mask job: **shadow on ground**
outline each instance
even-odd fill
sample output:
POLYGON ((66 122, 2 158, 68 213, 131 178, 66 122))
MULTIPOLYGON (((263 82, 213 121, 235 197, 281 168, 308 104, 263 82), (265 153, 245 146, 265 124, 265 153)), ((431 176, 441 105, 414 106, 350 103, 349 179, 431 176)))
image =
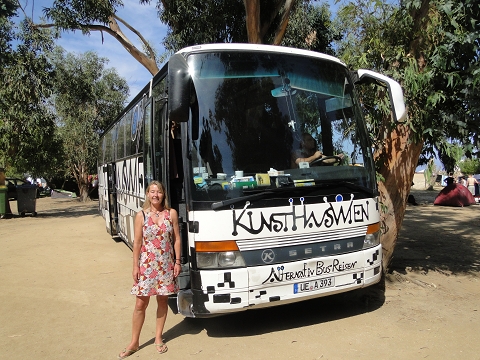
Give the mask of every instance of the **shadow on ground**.
POLYGON ((473 205, 462 208, 434 206, 430 204, 424 206, 412 207, 407 208, 401 231, 393 253, 393 258, 389 267, 389 272, 397 271, 403 273, 407 270, 420 271, 428 271, 433 270, 449 274, 456 273, 477 273, 480 269, 480 205, 473 205))
MULTIPOLYGON (((101 216, 98 209, 98 201, 88 201, 83 203, 76 199, 60 200, 56 200, 49 198, 38 200, 35 206, 36 218, 75 218, 88 215, 101 216), (46 206, 44 202, 48 202, 48 206, 46 206)), ((12 220, 24 217, 34 217, 33 213, 27 211, 23 217, 17 212, 17 202, 12 200, 9 202, 11 213, 7 213, 3 218, 12 220)), ((33 210, 32 206, 29 204, 28 210, 33 210)))
POLYGON ((208 319, 194 319, 186 318, 163 335, 167 341, 187 334, 197 334, 205 330, 210 337, 224 337, 253 336, 323 323, 358 315, 376 310, 382 306, 385 300, 385 292, 384 282, 367 288, 345 293, 310 300, 297 303, 255 310, 249 310, 208 319))

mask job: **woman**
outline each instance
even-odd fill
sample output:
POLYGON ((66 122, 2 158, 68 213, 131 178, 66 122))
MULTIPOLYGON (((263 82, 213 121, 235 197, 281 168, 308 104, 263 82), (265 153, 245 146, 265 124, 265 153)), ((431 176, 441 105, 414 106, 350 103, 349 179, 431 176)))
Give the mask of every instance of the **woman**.
POLYGON ((178 220, 178 215, 175 209, 169 208, 167 195, 163 184, 157 181, 152 181, 146 189, 146 199, 142 210, 136 214, 134 226, 133 265, 133 276, 134 284, 130 294, 136 295, 136 301, 133 314, 132 329, 132 338, 130 344, 119 354, 118 359, 124 359, 139 350, 139 339, 145 316, 145 312, 150 300, 150 296, 156 296, 157 301, 156 334, 154 344, 158 353, 165 353, 168 349, 162 339, 162 335, 168 308, 167 303, 168 295, 178 292, 178 287, 176 279, 181 270, 180 261, 180 252, 181 247, 178 220))

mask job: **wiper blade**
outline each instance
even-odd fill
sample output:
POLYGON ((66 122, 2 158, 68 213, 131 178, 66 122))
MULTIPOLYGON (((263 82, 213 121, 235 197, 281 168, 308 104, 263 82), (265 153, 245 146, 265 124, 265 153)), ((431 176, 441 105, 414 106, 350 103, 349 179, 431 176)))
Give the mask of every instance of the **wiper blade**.
POLYGON ((237 198, 229 199, 213 203, 212 204, 211 206, 212 210, 216 210, 222 208, 222 207, 234 204, 244 201, 254 200, 261 199, 269 195, 274 194, 274 192, 272 191, 265 191, 258 193, 241 197, 237 198))
MULTIPOLYGON (((217 210, 225 206, 235 204, 244 201, 256 200, 264 198, 270 195, 277 194, 280 192, 283 192, 287 190, 294 191, 312 191, 317 190, 323 186, 332 186, 336 187, 340 186, 344 186, 350 189, 363 192, 372 197, 378 196, 378 191, 347 181, 320 181, 316 180, 314 186, 296 187, 285 187, 266 190, 261 192, 236 198, 224 200, 218 202, 212 203, 211 208, 213 210, 217 210)), ((294 185, 293 181, 291 184, 294 185)))

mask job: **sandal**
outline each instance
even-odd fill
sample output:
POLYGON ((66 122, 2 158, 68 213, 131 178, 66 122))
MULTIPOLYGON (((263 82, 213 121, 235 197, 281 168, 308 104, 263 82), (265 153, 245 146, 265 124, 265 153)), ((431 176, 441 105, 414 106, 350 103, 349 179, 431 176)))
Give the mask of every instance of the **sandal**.
POLYGON ((162 342, 158 344, 154 343, 155 347, 157 348, 157 352, 160 354, 166 353, 168 350, 168 348, 166 344, 162 342))
POLYGON ((139 348, 135 349, 126 349, 126 348, 118 355, 118 359, 121 360, 126 358, 132 355, 139 350, 139 348), (123 356, 119 355, 123 353, 124 354, 123 356))

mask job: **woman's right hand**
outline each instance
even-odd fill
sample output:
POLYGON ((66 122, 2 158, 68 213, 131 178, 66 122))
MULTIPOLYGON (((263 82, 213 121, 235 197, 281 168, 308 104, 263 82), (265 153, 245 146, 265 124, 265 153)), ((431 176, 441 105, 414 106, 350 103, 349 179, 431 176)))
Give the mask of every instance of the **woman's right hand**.
POLYGON ((132 273, 132 275, 134 282, 138 282, 140 278, 140 270, 138 266, 134 266, 132 273))

